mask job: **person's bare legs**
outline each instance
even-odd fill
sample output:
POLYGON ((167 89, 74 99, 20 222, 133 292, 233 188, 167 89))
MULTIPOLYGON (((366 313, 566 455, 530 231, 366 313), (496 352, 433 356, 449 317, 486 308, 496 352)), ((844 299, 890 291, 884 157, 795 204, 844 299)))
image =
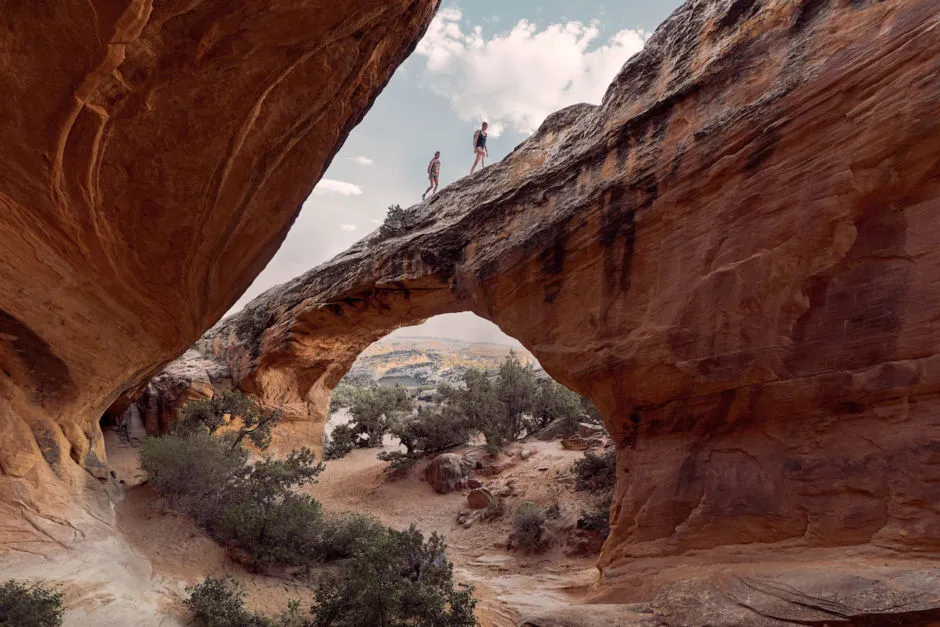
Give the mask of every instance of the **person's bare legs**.
POLYGON ((439 180, 438 178, 435 178, 433 183, 433 187, 434 189, 432 193, 436 195, 438 190, 439 180))
POLYGON ((475 149, 475 160, 471 170, 470 174, 473 174, 478 164, 484 161, 483 166, 485 168, 485 153, 480 149, 475 149))
POLYGON ((436 187, 435 183, 433 179, 429 179, 430 184, 429 186, 422 195, 422 200, 424 200, 426 196, 432 189, 432 188, 434 188, 436 193, 436 187))

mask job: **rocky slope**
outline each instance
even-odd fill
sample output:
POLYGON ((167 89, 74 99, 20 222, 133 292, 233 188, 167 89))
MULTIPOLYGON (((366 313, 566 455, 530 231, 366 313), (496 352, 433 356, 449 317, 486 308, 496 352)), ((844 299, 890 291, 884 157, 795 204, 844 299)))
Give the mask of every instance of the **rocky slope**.
POLYGON ((725 547, 806 549, 847 545, 910 554, 940 551, 940 422, 940 327, 935 312, 940 306, 940 233, 935 220, 940 204, 940 5, 931 0, 690 0, 650 39, 644 52, 629 61, 598 106, 579 105, 553 115, 503 162, 455 183, 324 265, 266 293, 206 335, 201 349, 225 360, 239 386, 290 406, 297 418, 322 424, 330 391, 364 348, 393 329, 437 314, 471 309, 525 344, 552 376, 595 401, 618 444, 619 482, 612 514, 614 529, 599 563, 608 577, 629 571, 630 559, 725 547))
POLYGON ((75 493, 98 484, 87 471, 107 477, 98 419, 119 395, 138 389, 164 364, 179 355, 230 307, 276 251, 304 200, 350 131, 418 40, 437 7, 438 0, 352 0, 340 3, 194 0, 187 2, 65 0, 53 3, 3 3, 0 44, 0 130, 5 145, 0 160, 0 446, 0 507, 5 526, 0 545, 22 547, 49 531, 64 543, 79 535, 62 522, 70 516, 77 527, 83 514, 69 510, 75 493))

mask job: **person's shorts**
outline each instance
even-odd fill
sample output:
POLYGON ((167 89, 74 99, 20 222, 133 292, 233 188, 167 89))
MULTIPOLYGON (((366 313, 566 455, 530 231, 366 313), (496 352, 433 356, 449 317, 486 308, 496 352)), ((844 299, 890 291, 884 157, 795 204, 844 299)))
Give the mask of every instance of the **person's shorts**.
POLYGON ((430 174, 429 179, 432 182, 436 182, 439 180, 439 176, 435 175, 431 175, 430 174))

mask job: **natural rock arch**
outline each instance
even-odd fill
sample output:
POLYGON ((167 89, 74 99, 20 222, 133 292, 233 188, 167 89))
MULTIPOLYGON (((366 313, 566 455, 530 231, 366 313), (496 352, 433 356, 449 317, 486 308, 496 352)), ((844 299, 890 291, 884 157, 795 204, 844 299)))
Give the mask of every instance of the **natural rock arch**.
POLYGON ((0 134, 5 138, 0 163, 0 506, 7 546, 34 546, 36 537, 70 542, 111 507, 107 504, 88 517, 81 506, 108 476, 98 419, 117 397, 135 392, 222 316, 274 254, 309 193, 349 133, 420 38, 440 0, 351 0, 340 3, 231 1, 63 0, 52 3, 4 2, 0 40, 0 134))
POLYGON ((758 3, 689 2, 675 14, 627 65, 599 107, 577 106, 557 113, 501 163, 457 182, 336 258, 283 286, 272 289, 204 337, 202 351, 224 358, 239 385, 323 420, 329 392, 363 347, 395 328, 438 313, 469 310, 494 322, 526 346, 554 378, 594 400, 618 446, 618 485, 611 534, 600 563, 612 568, 632 557, 752 543, 806 547, 859 545, 930 550, 940 547, 940 516, 927 504, 938 501, 940 433, 932 416, 940 386, 937 327, 930 312, 940 305, 935 279, 940 262, 940 234, 931 221, 940 201, 940 126, 936 84, 922 78, 936 74, 939 8, 929 1, 824 4, 769 0, 758 3))

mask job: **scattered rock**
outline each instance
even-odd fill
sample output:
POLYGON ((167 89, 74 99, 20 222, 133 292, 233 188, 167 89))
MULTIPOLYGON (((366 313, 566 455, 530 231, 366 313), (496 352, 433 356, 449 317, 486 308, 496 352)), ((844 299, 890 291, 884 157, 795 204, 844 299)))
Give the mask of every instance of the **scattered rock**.
POLYGON ((467 482, 467 488, 473 489, 482 488, 484 484, 479 480, 474 478, 470 478, 467 482))
POLYGON ((474 523, 478 521, 483 513, 483 510, 473 511, 468 511, 464 510, 459 513, 457 517, 457 523, 464 528, 470 528, 474 523))
POLYGON ((583 438, 589 438, 597 436, 605 436, 606 432, 604 428, 599 425, 581 422, 577 428, 577 434, 583 438))
POLYGON ((586 439, 579 436, 573 436, 561 440, 561 445, 564 450, 573 450, 584 451, 588 448, 586 439))
POLYGON ((493 499, 492 493, 486 488, 480 487, 471 491, 468 496, 468 503, 471 508, 477 510, 487 508, 491 503, 493 499))
POLYGON ((564 450, 575 450, 580 451, 591 450, 604 447, 605 442, 605 438, 600 438, 596 437, 586 438, 577 435, 561 440, 561 445, 564 450))
POLYGON ((469 477, 472 467, 470 463, 458 454, 446 453, 435 458, 428 466, 425 472, 425 478, 437 492, 442 494, 452 492, 467 486, 469 477))
POLYGON ((577 423, 567 418, 560 418, 553 421, 547 426, 540 431, 536 433, 536 438, 543 441, 549 441, 562 438, 569 437, 577 433, 577 423))
POLYGON ((537 451, 528 447, 524 447, 520 449, 519 456, 521 460, 526 460, 535 455, 537 451))
POLYGON ((567 536, 565 546, 565 554, 570 557, 584 557, 597 555, 601 552, 606 536, 600 532, 595 530, 581 529, 572 529, 567 536))

